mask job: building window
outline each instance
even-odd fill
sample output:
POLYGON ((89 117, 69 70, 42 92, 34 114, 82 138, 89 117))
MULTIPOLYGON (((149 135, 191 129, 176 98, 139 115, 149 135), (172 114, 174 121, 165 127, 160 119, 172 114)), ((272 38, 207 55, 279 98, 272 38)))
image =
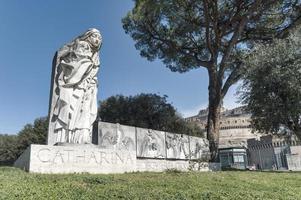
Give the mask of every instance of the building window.
POLYGON ((244 163, 244 156, 242 155, 233 155, 234 163, 244 163))

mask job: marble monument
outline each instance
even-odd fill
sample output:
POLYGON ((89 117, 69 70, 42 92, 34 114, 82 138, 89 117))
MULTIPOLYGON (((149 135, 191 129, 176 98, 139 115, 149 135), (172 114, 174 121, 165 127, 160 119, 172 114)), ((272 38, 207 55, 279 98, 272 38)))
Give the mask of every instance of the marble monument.
POLYGON ((87 31, 62 47, 57 51, 53 62, 53 66, 49 112, 49 120, 48 143, 50 145, 57 143, 68 143, 87 144, 91 143, 92 133, 92 127, 97 115, 97 83, 98 85, 97 75, 100 63, 99 58, 99 52, 102 42, 102 37, 100 33, 97 29, 92 28, 87 31))
POLYGON ((49 125, 47 145, 39 145, 33 144, 28 147, 13 165, 27 171, 38 173, 119 173, 139 171, 163 171, 168 169, 208 171, 208 163, 204 162, 200 165, 199 158, 208 153, 209 148, 205 139, 195 137, 191 137, 184 134, 175 134, 162 131, 110 123, 99 121, 95 122, 97 115, 97 86, 98 84, 97 75, 99 68, 99 52, 102 42, 102 38, 100 32, 96 29, 92 28, 65 45, 57 51, 53 61, 52 79, 50 96, 49 115, 49 125))

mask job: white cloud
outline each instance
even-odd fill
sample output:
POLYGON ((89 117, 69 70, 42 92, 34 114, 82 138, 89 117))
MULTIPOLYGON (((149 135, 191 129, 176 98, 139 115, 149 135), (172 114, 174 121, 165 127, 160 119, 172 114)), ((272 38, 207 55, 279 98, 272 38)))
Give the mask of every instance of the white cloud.
POLYGON ((225 98, 224 100, 223 107, 227 109, 231 109, 242 106, 241 104, 236 102, 238 100, 234 98, 225 98))
MULTIPOLYGON (((241 83, 241 81, 238 82, 238 83, 230 87, 228 92, 225 97, 223 101, 223 107, 227 109, 232 109, 243 105, 239 104, 241 103, 237 103, 238 99, 238 97, 236 94, 237 89, 241 83)), ((205 109, 208 107, 208 103, 206 102, 205 104, 203 101, 203 103, 191 108, 183 109, 178 109, 180 114, 182 114, 183 117, 189 117, 197 115, 198 113, 201 109, 205 109)))
POLYGON ((193 116, 197 115, 200 110, 202 109, 206 109, 208 105, 207 103, 205 104, 201 104, 192 108, 184 109, 179 111, 183 116, 184 118, 193 116))

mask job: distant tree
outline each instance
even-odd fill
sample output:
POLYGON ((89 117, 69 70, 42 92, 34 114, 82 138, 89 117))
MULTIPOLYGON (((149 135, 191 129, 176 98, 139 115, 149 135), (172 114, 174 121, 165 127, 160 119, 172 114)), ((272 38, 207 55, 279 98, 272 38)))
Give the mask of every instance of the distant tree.
POLYGON ((203 136, 201 129, 197 125, 187 122, 181 117, 177 114, 176 110, 171 104, 167 103, 166 96, 161 97, 161 96, 154 94, 138 94, 140 95, 126 97, 121 95, 112 96, 105 100, 100 103, 99 112, 99 116, 102 121, 127 125, 158 130, 166 131, 183 134, 203 136))
POLYGON ((252 48, 252 43, 257 40, 264 41, 272 40, 273 36, 283 37, 289 29, 293 27, 301 21, 300 0, 183 0, 135 0, 135 7, 127 15, 123 20, 123 26, 126 32, 132 36, 141 55, 149 60, 161 59, 165 65, 173 71, 182 73, 197 68, 203 67, 207 69, 209 78, 209 111, 207 123, 207 134, 210 144, 212 160, 216 160, 219 140, 220 118, 220 111, 222 101, 230 87, 240 79, 242 74, 241 67, 244 66, 240 56, 246 48, 252 48))
POLYGON ((24 127, 18 134, 18 150, 19 155, 31 144, 46 144, 48 127, 48 122, 47 117, 43 117, 41 118, 37 118, 34 122, 32 126, 32 124, 28 124, 24 126, 24 127))
POLYGON ((0 165, 12 165, 15 160, 18 154, 17 147, 17 136, 15 135, 0 134, 0 165))
POLYGON ((44 118, 39 118, 35 120, 33 125, 29 124, 25 125, 23 129, 16 135, 0 135, 0 165, 10 165, 14 163, 14 162, 23 152, 30 144, 46 144, 48 125, 48 121, 46 117, 42 117, 44 118))
POLYGON ((289 130, 297 136, 301 141, 301 30, 299 27, 291 36, 286 39, 278 40, 271 44, 260 44, 256 45, 255 51, 246 59, 246 63, 248 70, 246 74, 241 93, 242 102, 247 104, 247 108, 252 114, 252 124, 254 128, 262 132, 274 133, 276 134, 284 130, 289 130))

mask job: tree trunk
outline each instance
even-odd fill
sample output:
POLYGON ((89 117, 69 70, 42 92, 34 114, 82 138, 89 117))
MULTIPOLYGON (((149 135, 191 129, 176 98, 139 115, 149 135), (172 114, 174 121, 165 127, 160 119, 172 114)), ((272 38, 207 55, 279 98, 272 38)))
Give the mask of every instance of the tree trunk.
POLYGON ((208 108, 209 114, 208 112, 207 127, 207 137, 209 141, 209 146, 211 154, 211 158, 210 161, 213 162, 218 162, 218 151, 219 139, 220 119, 220 115, 222 99, 221 90, 221 86, 222 84, 218 77, 216 72, 208 70, 209 76, 209 85, 208 89, 209 91, 209 104, 208 108))

